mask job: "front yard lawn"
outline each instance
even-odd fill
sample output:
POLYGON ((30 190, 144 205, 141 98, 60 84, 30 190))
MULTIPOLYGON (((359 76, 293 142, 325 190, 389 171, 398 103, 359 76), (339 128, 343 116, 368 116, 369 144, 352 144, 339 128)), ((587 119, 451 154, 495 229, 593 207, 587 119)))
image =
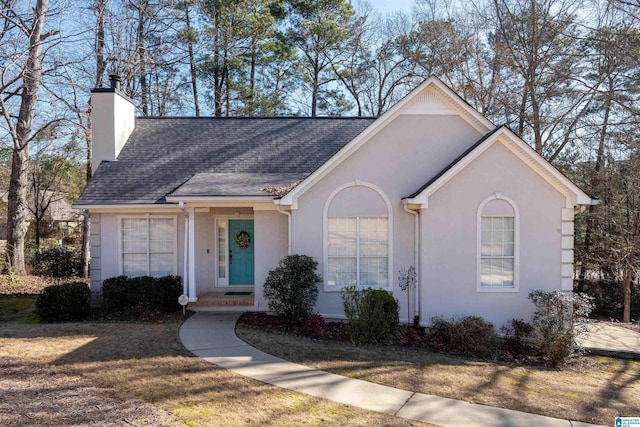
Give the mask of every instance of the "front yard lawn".
POLYGON ((338 374, 412 391, 560 418, 610 425, 616 416, 636 416, 640 405, 640 362, 601 357, 577 357, 560 369, 499 363, 395 346, 356 346, 347 342, 318 340, 272 331, 265 331, 239 323, 236 328, 237 335, 250 344, 268 353, 297 363, 338 374))
POLYGON ((168 320, 164 322, 93 322, 50 324, 28 324, 0 320, 0 357, 6 361, 0 366, 0 425, 62 425, 72 423, 110 425, 177 425, 206 426, 216 425, 235 426, 275 425, 282 426, 320 425, 341 426, 420 426, 424 424, 347 406, 258 382, 218 367, 192 355, 184 349, 178 338, 179 322, 168 320), (136 398, 146 402, 139 413, 127 410, 135 406, 136 398), (123 399, 119 404, 113 399, 123 399))

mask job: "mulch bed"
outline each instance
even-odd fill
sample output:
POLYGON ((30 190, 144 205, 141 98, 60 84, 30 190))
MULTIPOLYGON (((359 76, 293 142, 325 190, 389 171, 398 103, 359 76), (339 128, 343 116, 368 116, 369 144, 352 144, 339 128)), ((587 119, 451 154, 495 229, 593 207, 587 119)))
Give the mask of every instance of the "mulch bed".
MULTIPOLYGON (((249 327, 270 331, 275 331, 300 336, 305 336, 303 329, 299 328, 291 330, 282 325, 278 318, 274 315, 263 312, 246 312, 239 318, 239 323, 249 327)), ((324 324, 322 332, 322 336, 316 338, 332 340, 349 341, 345 328, 346 324, 338 321, 329 321, 324 324)))

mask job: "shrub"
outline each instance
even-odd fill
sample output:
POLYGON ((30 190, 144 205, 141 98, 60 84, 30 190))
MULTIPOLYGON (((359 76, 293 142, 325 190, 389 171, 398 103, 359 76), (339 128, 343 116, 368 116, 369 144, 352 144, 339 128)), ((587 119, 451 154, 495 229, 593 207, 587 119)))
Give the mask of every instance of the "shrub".
POLYGON ((303 334, 307 336, 311 336, 312 337, 317 338, 321 336, 325 328, 325 323, 323 317, 319 314, 312 314, 308 316, 308 317, 304 325, 303 330, 303 334))
POLYGON ((33 273, 40 276, 62 278, 77 277, 81 269, 80 260, 80 256, 78 252, 68 248, 62 247, 53 247, 36 252, 31 262, 33 273))
POLYGON ((177 300, 183 290, 180 276, 167 276, 156 278, 145 276, 128 278, 127 276, 117 276, 103 281, 102 288, 103 305, 106 311, 141 317, 151 317, 156 314, 175 312, 181 308, 177 300))
POLYGON ((312 258, 305 255, 290 255, 280 261, 277 268, 269 272, 264 285, 264 295, 267 300, 269 307, 281 321, 286 328, 290 329, 303 326, 312 312, 318 293, 317 284, 323 279, 315 273, 318 263, 312 258))
POLYGON ((410 327, 407 327, 400 332, 400 345, 407 347, 412 347, 418 343, 420 336, 418 332, 414 329, 410 327))
POLYGON ((425 339, 428 346, 436 350, 455 352, 466 356, 486 358, 495 356, 497 350, 499 340, 492 324, 477 316, 469 316, 459 319, 454 318, 450 321, 437 317, 431 319, 431 325, 425 339))
POLYGON ((183 292, 182 280, 180 276, 164 276, 162 277, 156 278, 151 282, 149 292, 147 296, 149 300, 150 305, 159 311, 165 313, 177 312, 182 307, 178 301, 178 299, 183 292))
POLYGON ((397 301, 390 292, 380 289, 359 289, 354 286, 347 286, 341 292, 345 315, 348 319, 347 332, 351 340, 356 343, 386 343, 393 340, 399 323, 399 306, 397 301))
POLYGON ((528 296, 536 306, 532 321, 535 347, 543 356, 550 365, 557 366, 565 362, 573 354, 574 348, 578 348, 575 338, 579 333, 583 332, 580 327, 575 327, 586 321, 593 307, 592 298, 584 294, 574 294, 557 291, 549 292, 541 290, 535 290, 530 292, 528 296))
POLYGON ((74 321, 83 320, 90 313, 90 301, 91 295, 90 290, 87 284, 82 282, 71 282, 47 287, 38 296, 35 303, 36 313, 40 319, 47 322, 64 321, 74 321))
POLYGON ((533 338, 534 329, 532 325, 521 319, 512 319, 509 323, 502 326, 501 329, 504 335, 505 341, 505 350, 513 356, 523 355, 530 351, 533 338))

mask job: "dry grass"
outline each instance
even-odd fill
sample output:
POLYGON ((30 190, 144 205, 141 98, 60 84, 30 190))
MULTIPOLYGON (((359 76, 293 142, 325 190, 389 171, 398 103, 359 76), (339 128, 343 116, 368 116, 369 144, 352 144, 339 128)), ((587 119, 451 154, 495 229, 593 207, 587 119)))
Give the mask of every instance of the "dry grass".
MULTIPOLYGON (((101 389, 109 389, 119 397, 139 399, 158 406, 174 415, 173 423, 197 426, 220 425, 274 425, 285 426, 314 425, 359 426, 396 426, 425 425, 385 415, 354 408, 282 389, 246 378, 208 363, 187 353, 179 342, 178 335, 179 323, 97 323, 29 324, 10 323, 0 324, 0 353, 54 366, 56 373, 82 379, 77 383, 52 383, 51 387, 60 391, 80 389, 85 382, 101 389)), ((5 403, 12 416, 19 410, 10 403, 5 403)), ((50 414, 55 408, 49 407, 43 412, 50 414)))
POLYGON ((29 294, 40 294, 45 287, 69 281, 88 281, 88 279, 76 278, 56 279, 30 275, 16 276, 12 279, 11 275, 5 274, 0 274, 0 295, 29 294))
POLYGON ((0 352, 0 426, 40 426, 85 425, 91 424, 106 426, 128 425, 169 426, 179 423, 176 417, 161 409, 145 402, 120 396, 115 391, 97 388, 80 377, 60 374, 55 367, 20 358, 9 356, 0 352))
POLYGON ((507 364, 486 362, 424 351, 394 347, 369 347, 355 346, 347 343, 318 341, 277 333, 261 331, 238 325, 236 331, 242 339, 268 353, 305 365, 342 375, 413 391, 457 399, 471 402, 567 419, 599 423, 608 425, 616 416, 637 414, 640 403, 640 362, 636 361, 587 357, 579 358, 561 370, 533 367, 511 366, 507 364))

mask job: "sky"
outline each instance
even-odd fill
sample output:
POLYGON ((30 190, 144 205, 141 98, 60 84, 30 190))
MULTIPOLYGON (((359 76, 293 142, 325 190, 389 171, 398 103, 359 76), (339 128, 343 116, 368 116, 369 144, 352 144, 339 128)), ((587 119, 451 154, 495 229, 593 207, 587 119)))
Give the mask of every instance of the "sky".
POLYGON ((410 12, 413 4, 415 0, 369 0, 374 9, 376 9, 382 13, 383 15, 389 12, 393 12, 398 10, 402 10, 406 12, 410 12))

